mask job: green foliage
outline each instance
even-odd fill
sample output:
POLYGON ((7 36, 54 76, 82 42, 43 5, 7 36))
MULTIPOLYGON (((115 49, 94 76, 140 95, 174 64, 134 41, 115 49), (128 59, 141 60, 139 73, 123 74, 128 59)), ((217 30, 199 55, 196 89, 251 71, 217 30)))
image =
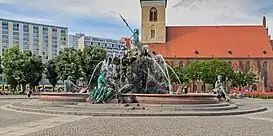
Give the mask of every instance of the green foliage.
MULTIPOLYGON (((233 86, 240 86, 242 87, 248 85, 252 85, 255 83, 256 79, 256 75, 252 73, 250 73, 234 72, 230 63, 222 60, 216 59, 212 59, 214 60, 193 61, 186 67, 180 67, 174 68, 174 69, 178 76, 180 80, 184 83, 189 83, 190 81, 194 82, 198 80, 200 80, 205 84, 211 84, 213 85, 217 79, 217 76, 220 75, 222 76, 222 80, 225 80, 226 78, 233 83, 233 86)), ((171 76, 172 80, 172 81, 176 81, 176 78, 173 73, 171 76)))
POLYGON ((57 55, 54 61, 55 61, 56 71, 58 74, 61 80, 65 80, 69 77, 67 76, 71 76, 75 83, 75 80, 80 78, 82 74, 80 68, 80 59, 79 54, 77 50, 72 48, 66 48, 62 51, 60 51, 58 57, 57 55))
MULTIPOLYGON (((184 67, 178 67, 174 68, 174 70, 182 84, 190 84, 190 80, 188 76, 187 75, 187 69, 184 67)), ((176 75, 175 75, 172 71, 168 72, 173 74, 170 74, 171 80, 173 82, 174 82, 178 83, 176 75)))
POLYGON ((201 80, 205 83, 212 84, 216 81, 217 75, 222 75, 223 79, 227 78, 231 80, 234 75, 234 72, 232 68, 231 64, 225 61, 216 59, 212 59, 214 60, 195 61, 191 62, 187 67, 184 73, 188 79, 189 77, 189 79, 194 82, 197 80, 201 80))
POLYGON ((16 86, 17 88, 18 83, 14 78, 10 76, 6 76, 7 80, 6 78, 8 84, 12 86, 10 87, 15 90, 16 86))
POLYGON ((253 85, 256 81, 256 75, 252 73, 248 72, 249 73, 239 72, 235 72, 235 75, 232 80, 232 85, 236 87, 241 87, 249 85, 253 85))
POLYGON ((10 81, 16 80, 17 83, 25 85, 29 83, 32 86, 37 85, 41 79, 42 78, 43 66, 42 59, 38 56, 34 55, 29 51, 20 51, 19 48, 15 47, 7 50, 4 55, 3 62, 5 78, 8 80, 12 80, 10 81))
POLYGON ((20 65, 23 65, 23 55, 20 51, 19 48, 9 48, 5 53, 3 59, 3 65, 5 69, 4 70, 5 79, 11 78, 16 79, 19 83, 21 78, 22 80, 22 74, 20 69, 21 69, 20 65))
POLYGON ((212 84, 216 81, 217 75, 221 75, 223 80, 227 79, 225 78, 231 79, 233 77, 234 73, 233 69, 231 64, 225 61, 217 59, 213 59, 213 60, 202 61, 200 65, 201 73, 200 78, 203 82, 207 83, 212 84))
POLYGON ((102 61, 106 58, 106 50, 104 48, 96 46, 86 46, 82 52, 80 53, 81 63, 81 68, 84 78, 88 81, 91 76, 93 71, 98 63, 102 61))
POLYGON ((26 58, 25 59, 24 67, 25 65, 23 72, 24 70, 23 74, 25 75, 25 79, 27 83, 28 83, 33 87, 39 85, 40 80, 41 81, 44 68, 41 57, 36 55, 32 54, 32 52, 28 51, 24 51, 23 54, 26 58))
POLYGON ((186 75, 190 80, 194 82, 199 79, 200 79, 201 73, 201 68, 200 70, 202 63, 201 61, 194 61, 188 64, 190 65, 187 66, 187 70, 186 75))
POLYGON ((45 71, 46 77, 54 88, 57 83, 59 79, 58 74, 56 71, 56 67, 55 62, 54 60, 49 60, 45 65, 45 71))

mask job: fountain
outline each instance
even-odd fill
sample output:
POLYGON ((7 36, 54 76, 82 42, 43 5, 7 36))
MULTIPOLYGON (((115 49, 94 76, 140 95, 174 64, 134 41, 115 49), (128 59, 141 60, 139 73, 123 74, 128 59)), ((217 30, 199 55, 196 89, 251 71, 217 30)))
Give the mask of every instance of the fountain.
POLYGON ((40 100, 61 101, 85 101, 94 103, 134 103, 157 104, 212 104, 219 103, 219 100, 216 94, 209 93, 203 94, 198 93, 178 94, 173 92, 179 90, 173 90, 173 89, 168 71, 169 68, 177 78, 179 83, 181 83, 177 75, 171 67, 167 64, 162 56, 150 50, 149 45, 141 45, 139 38, 139 30, 137 29, 132 30, 125 20, 121 16, 126 25, 133 34, 131 48, 126 50, 123 58, 114 57, 113 59, 107 59, 99 63, 95 68, 87 87, 80 89, 74 85, 69 84, 65 85, 73 92, 80 92, 78 93, 41 93, 40 100), (90 90, 90 84, 93 76, 99 67, 101 74, 98 80, 98 86, 94 90, 90 90), (90 91, 89 95, 86 93, 90 91), (49 96, 52 95, 52 98, 49 96))
POLYGON ((243 105, 239 104, 231 103, 230 104, 228 95, 226 94, 221 79, 220 74, 215 84, 215 89, 210 93, 189 93, 179 94, 180 90, 184 88, 174 70, 167 64, 162 56, 150 50, 149 46, 140 44, 139 37, 139 30, 135 29, 134 32, 124 20, 126 24, 133 34, 131 48, 127 49, 123 58, 114 57, 113 59, 107 59, 97 64, 86 87, 82 87, 83 83, 81 85, 77 85, 72 82, 70 76, 65 82, 65 88, 66 92, 46 92, 40 93, 39 100, 33 100, 24 102, 20 102, 9 105, 8 107, 12 109, 24 111, 40 112, 54 114, 77 115, 100 116, 204 116, 235 115, 266 111, 267 108, 258 106, 245 104, 243 105), (180 85, 176 91, 172 86, 169 73, 169 69, 176 77, 178 82, 180 85), (96 87, 92 86, 91 83, 96 72, 100 72, 96 87))

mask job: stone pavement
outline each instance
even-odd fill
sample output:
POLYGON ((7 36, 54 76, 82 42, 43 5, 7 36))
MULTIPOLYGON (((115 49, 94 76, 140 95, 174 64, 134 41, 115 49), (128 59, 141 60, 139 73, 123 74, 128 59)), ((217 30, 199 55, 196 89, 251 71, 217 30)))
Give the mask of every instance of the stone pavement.
MULTIPOLYGON (((6 127, 7 126, 11 126, 15 124, 28 122, 36 120, 40 120, 46 118, 53 117, 55 117, 51 115, 47 115, 31 114, 24 114, 21 112, 16 112, 5 110, 4 110, 0 108, 0 128, 6 127)), ((13 102, 20 101, 18 100, 14 100, 0 99, 0 106, 2 106, 13 102)))
POLYGON ((35 99, 29 101, 7 105, 8 108, 17 110, 22 111, 44 113, 55 114, 72 115, 95 116, 216 116, 237 115, 246 114, 250 113, 259 112, 267 110, 268 108, 262 107, 258 104, 245 104, 237 106, 236 104, 223 103, 217 104, 190 105, 172 105, 150 104, 96 104, 86 103, 56 102, 46 102, 35 99))
MULTIPOLYGON (((11 122, 3 125, 5 126, 0 127, 0 134, 7 136, 11 135, 38 136, 78 136, 76 135, 85 136, 120 136, 124 135, 129 136, 174 136, 172 135, 179 136, 273 136, 273 100, 250 100, 235 100, 241 103, 258 104, 268 107, 268 111, 259 113, 233 116, 215 117, 96 117, 74 116, 46 115, 39 113, 16 112, 11 110, 5 109, 4 105, 0 111, 0 123, 4 122, 11 122), (14 119, 23 121, 17 122, 12 122, 11 121, 14 119), (4 118, 13 118, 8 121, 4 118), (1 117, 3 113, 5 113, 5 117, 1 117), (4 133, 5 130, 8 133, 4 133)), ((0 100, 0 105, 3 105, 14 102, 16 100, 0 100)))
POLYGON ((0 135, 7 136, 13 136, 18 134, 23 135, 36 132, 42 130, 49 128, 51 128, 62 125, 67 123, 76 121, 87 117, 79 116, 75 117, 67 116, 58 116, 60 117, 55 117, 46 119, 29 122, 21 124, 8 127, 6 127, 0 128, 0 135))

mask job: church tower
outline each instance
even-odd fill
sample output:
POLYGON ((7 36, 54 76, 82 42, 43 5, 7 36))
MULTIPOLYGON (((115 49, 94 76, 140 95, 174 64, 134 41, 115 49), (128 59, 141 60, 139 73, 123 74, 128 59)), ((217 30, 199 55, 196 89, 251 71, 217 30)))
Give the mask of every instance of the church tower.
POLYGON ((141 13, 142 17, 141 18, 141 42, 142 44, 157 43, 166 43, 166 12, 167 0, 140 0, 141 8, 142 8, 141 13))

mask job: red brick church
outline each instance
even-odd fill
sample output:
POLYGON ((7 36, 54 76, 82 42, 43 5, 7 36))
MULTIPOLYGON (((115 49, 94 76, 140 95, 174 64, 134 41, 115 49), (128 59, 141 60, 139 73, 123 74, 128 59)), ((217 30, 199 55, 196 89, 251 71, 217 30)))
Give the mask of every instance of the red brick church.
MULTIPOLYGON (((219 26, 166 26, 166 14, 167 0, 140 0, 142 11, 141 43, 149 45, 156 53, 163 55, 166 60, 173 66, 186 66, 190 61, 197 60, 211 59, 216 58, 223 59, 232 63, 234 69, 239 70, 245 70, 250 71, 258 75, 259 81, 257 84, 257 89, 260 90, 273 91, 273 42, 270 37, 266 23, 266 18, 262 17, 262 23, 258 25, 219 26)), ((203 88, 199 86, 196 88, 203 88)))

